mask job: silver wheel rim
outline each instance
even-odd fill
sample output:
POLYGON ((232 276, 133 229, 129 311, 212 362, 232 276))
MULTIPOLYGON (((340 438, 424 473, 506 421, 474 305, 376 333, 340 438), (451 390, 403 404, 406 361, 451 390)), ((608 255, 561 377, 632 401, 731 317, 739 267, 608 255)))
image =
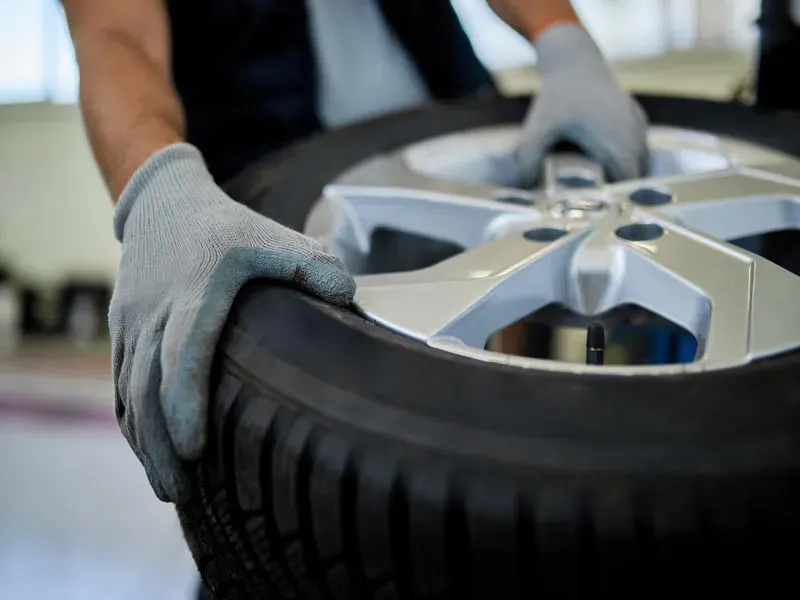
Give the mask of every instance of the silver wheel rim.
POLYGON ((800 160, 741 141, 675 128, 651 127, 651 178, 607 185, 598 166, 580 155, 562 154, 548 158, 543 188, 530 192, 509 186, 514 179, 512 152, 519 130, 514 126, 477 129, 421 142, 358 164, 328 185, 309 216, 305 230, 357 272, 370 250, 371 234, 379 228, 389 228, 458 244, 466 251, 431 267, 411 272, 357 276, 356 304, 368 318, 389 329, 439 349, 480 360, 528 368, 578 373, 625 374, 664 374, 731 368, 800 347, 800 276, 725 241, 774 231, 800 228, 800 160), (545 306, 559 304, 581 315, 598 315, 620 306, 638 305, 688 330, 698 341, 698 356, 693 363, 644 366, 599 366, 513 356, 483 349, 490 335, 545 306))

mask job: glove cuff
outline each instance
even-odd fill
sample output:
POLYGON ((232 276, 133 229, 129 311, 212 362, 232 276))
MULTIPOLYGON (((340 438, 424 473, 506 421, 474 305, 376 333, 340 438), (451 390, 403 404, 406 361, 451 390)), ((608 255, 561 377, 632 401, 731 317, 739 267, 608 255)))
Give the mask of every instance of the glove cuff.
POLYGON ((588 73, 595 72, 604 72, 609 70, 601 51, 588 32, 579 24, 567 23, 552 25, 542 33, 537 40, 535 45, 537 52, 537 63, 540 74, 544 77, 560 73, 573 73, 577 70, 588 73))
POLYGON ((123 191, 115 209, 113 224, 116 239, 122 243, 126 223, 135 206, 142 203, 147 203, 150 198, 168 198, 177 201, 177 197, 186 195, 186 190, 190 190, 210 184, 215 185, 212 177, 199 150, 189 143, 177 143, 166 147, 152 155, 133 175, 123 191))

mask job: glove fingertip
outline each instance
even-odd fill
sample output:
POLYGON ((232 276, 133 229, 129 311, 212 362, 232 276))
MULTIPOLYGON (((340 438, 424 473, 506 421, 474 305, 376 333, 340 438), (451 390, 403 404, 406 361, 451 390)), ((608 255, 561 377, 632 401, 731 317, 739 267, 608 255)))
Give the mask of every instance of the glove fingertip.
MULTIPOLYGON (((201 393, 194 382, 197 378, 186 372, 185 368, 179 367, 179 370, 166 393, 162 394, 162 407, 172 443, 179 457, 186 461, 194 461, 201 458, 206 442, 206 423, 207 405, 206 394, 201 393)), ((185 359, 180 362, 185 364, 185 359)), ((209 377, 207 372, 204 377, 209 377)))
POLYGON ((183 505, 190 501, 192 497, 192 488, 188 477, 182 468, 178 467, 170 469, 166 476, 165 491, 168 499, 167 502, 171 502, 177 505, 183 505))
POLYGON ((167 490, 165 485, 163 485, 161 481, 149 472, 149 469, 147 472, 149 482, 152 489, 158 500, 164 503, 168 503, 172 501, 171 497, 167 490))
POLYGON ((160 397, 162 411, 171 442, 179 458, 189 462, 199 459, 203 452, 206 441, 206 418, 208 403, 208 382, 215 343, 210 344, 211 351, 207 349, 209 339, 216 339, 203 330, 205 326, 212 326, 209 319, 198 318, 188 340, 182 340, 173 369, 173 374, 168 383, 161 391, 160 397))
POLYGON ((354 279, 338 258, 329 256, 325 259, 311 259, 303 261, 299 266, 295 274, 294 282, 302 289, 330 303, 340 306, 345 306, 351 303, 355 295, 356 289, 356 284, 354 279))
POLYGON ((145 454, 140 457, 143 466, 148 480, 155 495, 161 502, 168 503, 183 504, 189 501, 192 495, 190 484, 186 475, 183 470, 180 459, 171 452, 160 452, 157 458, 159 464, 155 464, 156 458, 145 454))

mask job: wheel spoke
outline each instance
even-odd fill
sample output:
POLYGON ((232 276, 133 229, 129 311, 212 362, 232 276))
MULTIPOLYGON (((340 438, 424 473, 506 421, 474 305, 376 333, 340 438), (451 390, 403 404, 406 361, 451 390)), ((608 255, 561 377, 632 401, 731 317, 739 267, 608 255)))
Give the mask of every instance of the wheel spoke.
MULTIPOLYGON (((630 305, 642 307, 688 330, 699 340, 697 360, 692 364, 651 365, 646 372, 677 372, 732 367, 800 346, 800 278, 728 242, 769 232, 800 228, 800 162, 787 155, 726 137, 670 128, 650 129, 652 177, 608 184, 601 167, 585 156, 559 151, 546 157, 542 189, 534 193, 506 186, 519 185, 521 177, 512 153, 519 131, 494 127, 427 140, 360 163, 327 187, 308 220, 305 232, 319 239, 356 274, 371 272, 383 259, 384 243, 371 247, 376 231, 386 230, 443 241, 463 252, 431 267, 410 272, 357 276, 356 304, 366 317, 399 333, 440 348, 488 360, 484 345, 493 334, 552 303, 579 315, 576 322, 609 321, 629 313, 630 305)), ((516 357, 520 365, 582 371, 595 367, 556 362, 527 363, 516 357)), ((632 372, 630 367, 607 365, 604 372, 632 372)))
POLYGON ((800 305, 800 278, 788 271, 763 258, 754 256, 754 284, 753 288, 750 351, 753 358, 765 357, 779 352, 788 351, 797 347, 797 342, 800 337, 800 317, 797 312, 800 305))
POLYGON ((687 227, 718 239, 729 240, 780 230, 800 228, 800 181, 793 184, 786 178, 772 177, 762 171, 748 170, 744 172, 729 172, 667 179, 649 189, 646 184, 615 186, 615 193, 623 193, 632 198, 643 190, 651 189, 665 193, 663 204, 638 204, 638 209, 666 216, 687 227))
POLYGON ((586 239, 575 254, 570 273, 570 287, 567 306, 579 314, 588 315, 600 314, 613 308, 618 302, 618 297, 624 273, 624 258, 621 246, 615 239, 613 222, 602 224, 592 233, 586 239))
POLYGON ((482 347, 491 334, 550 303, 565 301, 568 287, 569 266, 576 249, 588 232, 584 230, 551 242, 533 242, 518 234, 488 243, 476 249, 465 252, 430 268, 410 273, 357 277, 358 290, 355 301, 362 311, 382 322, 391 323, 393 328, 418 339, 429 340, 436 337, 453 337, 472 347, 482 347))
POLYGON ((777 160, 764 164, 760 164, 752 168, 742 169, 742 172, 750 175, 754 177, 776 181, 787 184, 796 188, 800 187, 800 163, 795 160, 777 160))
POLYGON ((378 228, 387 228, 450 242, 465 248, 475 247, 487 239, 489 228, 494 220, 507 214, 534 221, 539 217, 539 211, 532 207, 538 196, 526 192, 471 182, 436 179, 419 174, 409 169, 399 155, 377 158, 348 173, 335 184, 328 186, 324 193, 325 197, 335 208, 328 206, 327 210, 339 215, 339 230, 335 237, 343 244, 357 247, 363 252, 368 252, 372 233, 378 228), (499 201, 511 197, 516 203, 499 201))
POLYGON ((625 244, 625 273, 618 299, 619 303, 633 303, 644 307, 684 327, 698 338, 704 364, 710 368, 739 365, 754 357, 776 352, 790 347, 800 334, 800 321, 797 317, 796 308, 800 299, 800 281, 790 273, 763 259, 716 240, 711 240, 695 232, 664 223, 664 234, 655 241, 625 244))

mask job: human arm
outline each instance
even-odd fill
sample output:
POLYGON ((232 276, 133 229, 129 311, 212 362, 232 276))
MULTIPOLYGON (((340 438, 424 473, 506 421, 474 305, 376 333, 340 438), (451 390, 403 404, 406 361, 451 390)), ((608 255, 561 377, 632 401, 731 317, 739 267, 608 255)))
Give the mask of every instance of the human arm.
POLYGON ((115 202, 134 173, 152 155, 171 144, 183 141, 185 128, 183 109, 171 79, 171 45, 167 14, 162 0, 62 0, 71 32, 80 69, 80 102, 85 125, 95 157, 115 202))
POLYGON ((594 41, 582 25, 569 0, 489 0, 489 4, 501 18, 536 46, 541 81, 540 90, 529 111, 515 155, 521 186, 528 187, 540 181, 543 161, 547 153, 565 142, 576 146, 602 165, 609 180, 633 179, 645 173, 648 161, 646 116, 634 99, 621 88, 594 41))
POLYGON ((183 463, 201 458, 205 445, 211 366, 221 330, 238 291, 249 280, 260 278, 282 281, 337 305, 351 302, 356 284, 338 259, 327 255, 319 243, 264 217, 233 201, 218 187, 197 148, 184 142, 184 118, 179 98, 171 82, 169 27, 163 0, 64 0, 81 74, 81 104, 93 150, 115 200, 114 231, 123 248, 109 314, 117 418, 122 431, 140 461, 157 496, 164 501, 185 502, 191 494, 183 463))
POLYGON ((552 25, 559 24, 580 24, 579 18, 572 5, 571 0, 488 0, 488 3, 498 16, 525 38, 534 43, 540 34, 552 25))

